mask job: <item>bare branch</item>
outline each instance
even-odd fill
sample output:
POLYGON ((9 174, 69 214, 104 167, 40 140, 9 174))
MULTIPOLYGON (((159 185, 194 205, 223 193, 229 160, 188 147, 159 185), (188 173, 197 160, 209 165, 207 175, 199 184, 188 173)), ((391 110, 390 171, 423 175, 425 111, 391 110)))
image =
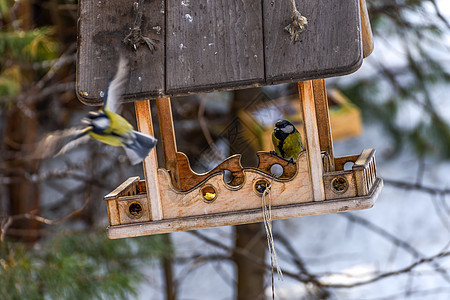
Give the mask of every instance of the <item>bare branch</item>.
POLYGON ((35 215, 28 213, 12 216, 7 216, 2 220, 0 230, 0 242, 4 243, 4 238, 7 232, 9 227, 16 221, 21 220, 32 220, 49 225, 56 225, 62 223, 84 211, 90 201, 92 197, 88 196, 82 207, 59 219, 53 220, 48 219, 41 216, 35 215))
POLYGON ((389 179, 384 179, 383 177, 383 183, 387 185, 391 185, 395 187, 400 188, 411 190, 417 190, 431 194, 435 195, 440 194, 438 195, 450 194, 450 189, 441 189, 423 185, 421 184, 402 181, 389 179))
MULTIPOLYGON (((362 218, 350 213, 346 213, 337 215, 342 216, 353 222, 357 223, 376 233, 382 237, 388 240, 396 246, 410 253, 415 259, 426 256, 420 252, 413 247, 407 242, 402 240, 380 227, 363 218, 362 218)), ((432 264, 436 271, 441 274, 441 275, 445 281, 450 282, 450 277, 448 274, 446 269, 440 266, 437 262, 431 261, 432 264)))
POLYGON ((405 274, 411 271, 415 268, 426 263, 432 263, 437 259, 445 257, 450 256, 450 250, 445 252, 441 252, 433 256, 427 258, 423 258, 410 265, 398 270, 389 272, 382 273, 377 276, 351 284, 323 284, 323 286, 338 288, 350 288, 368 284, 390 277, 405 274))
POLYGON ((431 4, 432 3, 438 17, 445 25, 449 30, 450 28, 450 24, 447 19, 443 16, 435 0, 430 0, 431 4))

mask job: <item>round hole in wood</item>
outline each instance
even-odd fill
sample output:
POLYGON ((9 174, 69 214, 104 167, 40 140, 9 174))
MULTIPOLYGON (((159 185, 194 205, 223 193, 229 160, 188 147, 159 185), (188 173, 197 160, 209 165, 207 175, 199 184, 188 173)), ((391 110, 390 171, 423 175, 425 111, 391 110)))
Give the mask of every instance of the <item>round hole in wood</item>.
POLYGON ((346 192, 348 188, 349 185, 347 180, 345 177, 341 176, 337 176, 333 178, 331 182, 331 186, 334 192, 337 193, 341 194, 346 192))
POLYGON ((205 185, 205 186, 201 188, 200 192, 203 200, 204 201, 207 203, 211 203, 215 201, 217 197, 217 192, 214 186, 210 185, 205 185))
POLYGON ((266 189, 270 184, 268 180, 263 178, 259 178, 261 179, 258 179, 254 182, 253 187, 254 192, 259 196, 262 196, 264 192, 266 189))
POLYGON ((138 202, 131 202, 128 207, 130 215, 134 217, 141 217, 141 216, 143 213, 143 209, 140 203, 138 202))
POLYGON ((237 190, 241 188, 244 185, 245 181, 245 177, 242 172, 233 172, 229 170, 225 169, 227 170, 223 170, 223 180, 227 189, 233 190, 237 190))

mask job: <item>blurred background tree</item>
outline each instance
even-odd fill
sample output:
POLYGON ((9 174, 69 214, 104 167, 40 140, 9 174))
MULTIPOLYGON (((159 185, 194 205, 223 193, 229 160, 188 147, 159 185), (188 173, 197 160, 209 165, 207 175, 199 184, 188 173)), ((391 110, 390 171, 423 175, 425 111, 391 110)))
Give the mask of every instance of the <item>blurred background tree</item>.
MULTIPOLYGON (((210 255, 201 252, 187 257, 174 250, 167 235, 115 241, 107 240, 102 229, 107 223, 102 197, 131 175, 142 175, 141 167, 130 167, 119 150, 106 151, 103 145, 90 143, 64 157, 37 162, 30 159, 30 152, 40 138, 51 131, 69 127, 89 110, 78 101, 75 94, 75 73, 77 2, 66 0, 0 0, 0 127, 1 131, 0 196, 1 241, 0 246, 0 277, 4 283, 0 288, 0 296, 7 299, 78 298, 126 298, 139 294, 138 285, 145 278, 143 265, 160 258, 165 275, 166 292, 158 292, 168 299, 178 298, 176 291, 183 279, 172 275, 172 263, 199 266, 211 261, 232 262, 237 266, 232 284, 237 299, 263 299, 270 267, 265 260, 265 235, 260 224, 236 227, 232 246, 211 238, 201 231, 189 233, 219 251, 222 255, 210 255)), ((361 108, 365 120, 376 123, 392 143, 384 157, 394 157, 404 150, 414 152, 419 161, 448 159, 450 155, 450 128, 446 111, 441 110, 442 98, 434 91, 450 82, 448 70, 450 24, 435 0, 396 1, 386 0, 368 0, 369 13, 379 55, 373 55, 363 63, 370 66, 365 72, 331 80, 329 84, 340 89, 361 108)), ((206 171, 228 155, 243 152, 244 165, 254 165, 254 153, 245 137, 237 138, 234 133, 240 133, 236 111, 244 105, 242 99, 252 98, 254 104, 297 92, 292 85, 188 97, 172 100, 179 148, 189 156, 196 171, 206 171)), ((422 253, 405 241, 371 222, 351 214, 344 214, 348 222, 364 227, 414 258, 413 263, 399 270, 377 274, 356 284, 340 285, 328 283, 310 269, 308 264, 280 231, 275 238, 293 262, 296 271, 284 270, 286 276, 304 284, 307 290, 306 299, 330 299, 336 289, 348 289, 405 273, 412 273, 417 266, 429 263, 448 285, 450 274, 435 260, 450 255, 445 250, 436 255, 422 253)), ((429 194, 442 196, 444 205, 449 189, 426 186, 423 182, 423 167, 416 181, 386 180, 386 184, 405 189, 415 189, 429 194)), ((134 119, 133 106, 125 105, 125 115, 129 121, 134 119)), ((444 218, 450 214, 444 210, 444 218)))

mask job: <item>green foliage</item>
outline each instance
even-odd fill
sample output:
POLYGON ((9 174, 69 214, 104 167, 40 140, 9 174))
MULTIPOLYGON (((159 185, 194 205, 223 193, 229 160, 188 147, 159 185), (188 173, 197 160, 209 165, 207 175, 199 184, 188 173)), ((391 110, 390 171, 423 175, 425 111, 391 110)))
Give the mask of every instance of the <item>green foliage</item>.
POLYGON ((49 27, 43 27, 27 31, 20 30, 4 31, 0 32, 0 47, 1 61, 5 61, 9 59, 19 62, 38 62, 56 58, 58 49, 56 41, 52 37, 53 33, 53 29, 49 27))
POLYGON ((91 232, 84 231, 76 233, 70 232, 61 232, 49 242, 40 243, 29 249, 22 244, 14 244, 10 242, 0 244, 0 298, 7 299, 127 299, 136 293, 136 287, 143 279, 142 268, 143 263, 148 263, 153 259, 166 254, 171 251, 164 243, 160 236, 144 237, 132 239, 108 240, 103 230, 91 232))
POLYGON ((10 8, 12 5, 13 1, 11 0, 0 0, 0 21, 6 19, 9 15, 10 8))
POLYGON ((58 44, 54 37, 54 29, 51 27, 41 27, 29 30, 25 30, 7 23, 3 24, 9 15, 10 11, 10 1, 4 0, 0 0, 0 92, 0 96, 17 96, 21 91, 23 85, 26 85, 27 81, 35 79, 29 76, 35 72, 33 64, 54 59, 58 57, 58 44))
POLYGON ((21 75, 20 68, 17 66, 12 66, 8 68, 7 68, 1 73, 0 74, 0 95, 7 96, 11 96, 20 93, 21 89, 21 75))

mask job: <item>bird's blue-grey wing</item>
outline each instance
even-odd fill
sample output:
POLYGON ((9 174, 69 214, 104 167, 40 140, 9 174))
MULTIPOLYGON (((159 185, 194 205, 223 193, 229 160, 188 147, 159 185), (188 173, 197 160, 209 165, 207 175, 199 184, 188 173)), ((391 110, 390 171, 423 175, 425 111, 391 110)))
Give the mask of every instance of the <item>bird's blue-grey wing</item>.
POLYGON ((83 131, 85 132, 80 132, 78 135, 71 139, 61 148, 59 152, 54 155, 57 156, 58 156, 66 153, 76 148, 80 145, 85 143, 89 141, 90 137, 87 134, 88 131, 83 131))
POLYGON ((120 106, 120 100, 122 95, 124 91, 124 87, 125 85, 128 72, 128 63, 126 59, 121 56, 119 60, 119 65, 118 63, 117 71, 113 79, 109 84, 104 96, 104 104, 103 106, 104 110, 109 110, 117 114, 120 106))

